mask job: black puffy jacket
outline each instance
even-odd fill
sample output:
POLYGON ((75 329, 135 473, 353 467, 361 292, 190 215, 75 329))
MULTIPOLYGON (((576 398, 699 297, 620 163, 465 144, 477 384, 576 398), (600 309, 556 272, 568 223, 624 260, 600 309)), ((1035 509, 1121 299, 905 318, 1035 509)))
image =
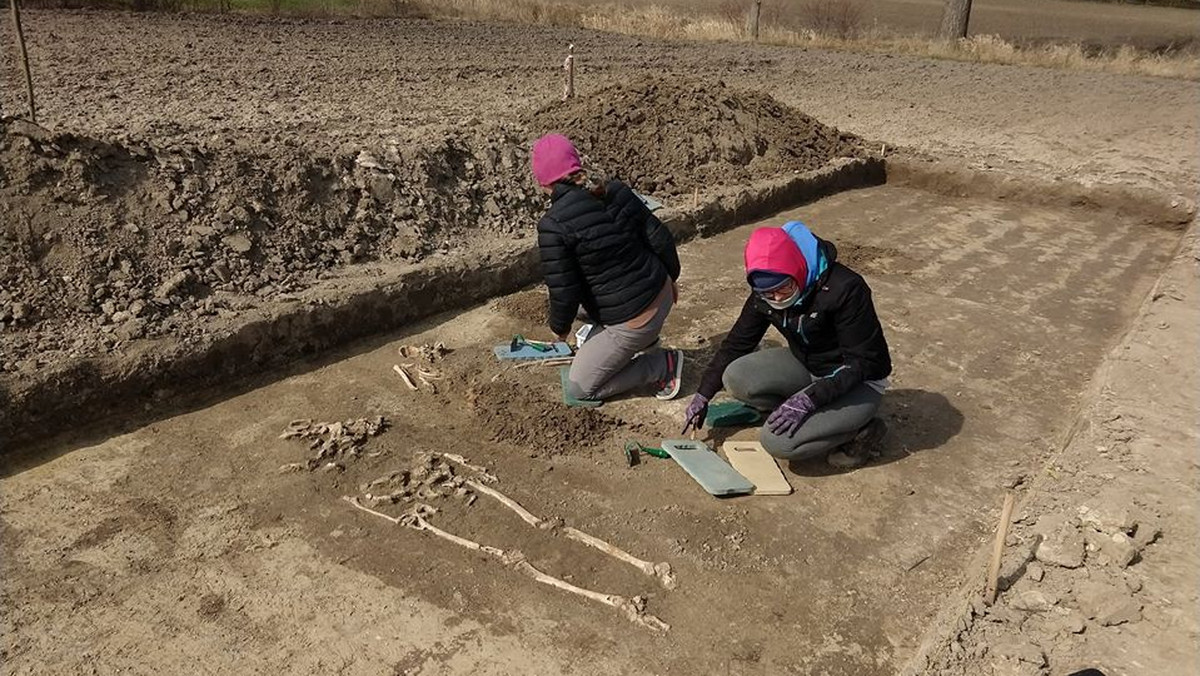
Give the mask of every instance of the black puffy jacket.
POLYGON ((602 325, 615 325, 635 317, 652 303, 669 279, 678 279, 680 267, 673 236, 628 186, 619 181, 610 181, 601 197, 575 184, 554 184, 551 207, 538 224, 538 243, 543 275, 550 294, 550 329, 558 335, 568 333, 581 305, 592 319, 602 325))
POLYGON ((820 241, 830 266, 814 283, 814 289, 797 305, 785 310, 774 310, 753 292, 746 301, 738 318, 716 353, 702 377, 698 392, 710 399, 721 389, 724 371, 732 361, 755 350, 769 327, 774 326, 786 339, 792 354, 814 375, 814 382, 807 392, 817 406, 822 406, 835 400, 863 381, 884 379, 891 374, 892 366, 889 349, 873 304, 870 288, 860 275, 836 261, 836 248, 832 243, 820 241))

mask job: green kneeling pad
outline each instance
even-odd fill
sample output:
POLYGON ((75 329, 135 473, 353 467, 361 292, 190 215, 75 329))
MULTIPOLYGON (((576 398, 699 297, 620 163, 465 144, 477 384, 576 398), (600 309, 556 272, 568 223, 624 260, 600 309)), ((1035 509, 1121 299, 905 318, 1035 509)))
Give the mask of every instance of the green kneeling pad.
POLYGON ((592 408, 601 406, 604 402, 600 400, 582 400, 574 397, 570 394, 569 385, 569 376, 570 366, 564 366, 559 368, 563 402, 570 407, 583 407, 592 408))
POLYGON ((737 400, 710 404, 705 424, 709 427, 726 427, 757 424, 762 420, 763 416, 758 410, 737 400))

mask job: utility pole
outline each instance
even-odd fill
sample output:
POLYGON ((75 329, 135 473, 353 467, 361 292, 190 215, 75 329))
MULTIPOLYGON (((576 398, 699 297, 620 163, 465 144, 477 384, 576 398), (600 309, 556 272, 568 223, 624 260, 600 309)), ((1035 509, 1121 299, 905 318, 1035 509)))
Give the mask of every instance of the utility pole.
POLYGON ((970 11, 971 11, 972 0, 946 0, 938 35, 943 40, 955 40, 967 37, 970 11))
POLYGON ((749 32, 753 41, 758 41, 759 37, 759 26, 761 10, 761 0, 755 0, 749 14, 749 32))

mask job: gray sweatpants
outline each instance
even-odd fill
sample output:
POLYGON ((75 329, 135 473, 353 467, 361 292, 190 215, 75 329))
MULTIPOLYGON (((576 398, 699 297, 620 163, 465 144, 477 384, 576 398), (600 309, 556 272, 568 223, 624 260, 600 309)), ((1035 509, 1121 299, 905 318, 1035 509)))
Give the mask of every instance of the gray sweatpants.
POLYGON ((594 325, 572 362, 569 374, 569 383, 573 397, 588 400, 602 400, 653 382, 664 380, 668 377, 666 353, 658 347, 636 355, 656 344, 673 304, 671 296, 667 293, 653 317, 643 326, 634 329, 625 324, 610 326, 594 325))
MULTIPOLYGON (((840 398, 816 410, 793 436, 774 435, 765 424, 760 431, 760 442, 772 456, 792 460, 802 460, 820 456, 849 441, 874 417, 880 406, 882 394, 869 386, 861 383, 840 398)), ((723 377, 724 387, 736 398, 768 415, 786 399, 811 384, 814 378, 787 348, 770 348, 741 357, 728 366, 723 377)))

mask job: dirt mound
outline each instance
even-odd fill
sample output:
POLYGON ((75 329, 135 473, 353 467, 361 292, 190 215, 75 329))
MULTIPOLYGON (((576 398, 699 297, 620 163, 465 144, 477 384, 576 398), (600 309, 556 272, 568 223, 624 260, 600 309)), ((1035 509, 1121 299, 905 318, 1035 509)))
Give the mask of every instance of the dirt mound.
POLYGON ((640 190, 664 196, 786 172, 815 170, 834 157, 858 155, 858 139, 825 125, 763 93, 736 91, 721 83, 703 83, 661 79, 634 85, 611 86, 589 95, 545 107, 528 117, 528 124, 538 132, 559 132, 571 137, 596 171, 626 180, 640 190))
POLYGON ((534 389, 513 384, 488 382, 474 385, 467 391, 466 398, 471 409, 480 420, 481 428, 491 441, 506 443, 526 449, 532 458, 585 452, 603 446, 613 434, 636 434, 643 426, 629 424, 623 420, 590 408, 569 408, 534 389))
POLYGON ((530 327, 540 328, 548 325, 548 301, 547 294, 544 289, 534 289, 502 297, 495 302, 496 309, 530 327))
POLYGON ((53 134, 24 122, 0 121, 0 355, 0 371, 29 371, 57 355, 83 356, 106 352, 132 339, 170 334, 184 339, 205 329, 206 316, 235 312, 257 302, 303 289, 331 271, 364 260, 415 261, 435 252, 477 243, 481 237, 515 238, 529 231, 544 203, 526 176, 523 135, 502 127, 424 132, 375 149, 349 149, 329 157, 314 156, 283 141, 269 149, 214 143, 158 146, 136 142, 115 142, 71 134, 53 134))

